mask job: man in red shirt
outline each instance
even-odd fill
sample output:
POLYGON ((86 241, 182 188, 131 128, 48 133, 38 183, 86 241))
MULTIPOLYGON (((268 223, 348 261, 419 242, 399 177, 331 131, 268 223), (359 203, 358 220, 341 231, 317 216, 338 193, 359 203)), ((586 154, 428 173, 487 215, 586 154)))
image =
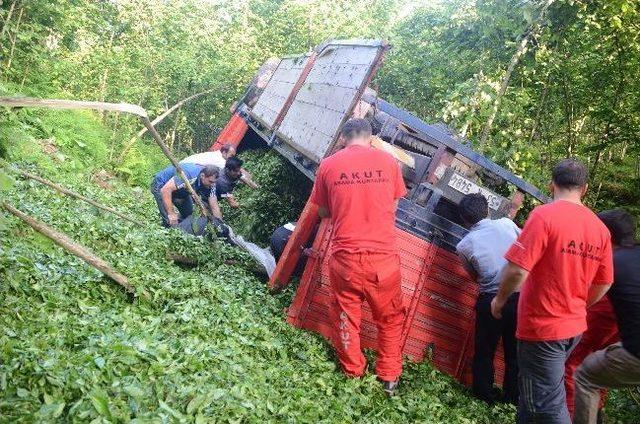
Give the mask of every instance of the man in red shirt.
POLYGON ((346 147, 321 162, 316 178, 312 201, 318 206, 320 217, 330 217, 333 226, 329 264, 330 278, 334 296, 334 302, 331 309, 331 318, 334 328, 333 342, 343 370, 348 376, 357 377, 364 375, 366 362, 360 347, 360 329, 363 301, 367 301, 372 311, 378 332, 378 356, 376 366, 376 373, 388 395, 393 395, 403 368, 400 341, 405 312, 402 302, 400 266, 400 261, 396 245, 395 213, 398 199, 407 193, 399 166, 394 158, 387 153, 371 147, 371 126, 365 119, 352 119, 345 123, 341 131, 346 147))
POLYGON ((564 381, 565 362, 587 327, 586 308, 601 299, 613 281, 612 249, 609 231, 593 212, 583 205, 581 200, 587 190, 588 172, 584 165, 573 159, 562 160, 553 170, 551 187, 554 202, 536 207, 531 213, 521 234, 505 255, 508 262, 504 269, 500 288, 492 303, 492 314, 498 319, 509 296, 522 285, 517 320, 518 355, 520 399, 518 409, 518 423, 542 422, 550 424, 571 424, 571 419, 567 408, 564 381))

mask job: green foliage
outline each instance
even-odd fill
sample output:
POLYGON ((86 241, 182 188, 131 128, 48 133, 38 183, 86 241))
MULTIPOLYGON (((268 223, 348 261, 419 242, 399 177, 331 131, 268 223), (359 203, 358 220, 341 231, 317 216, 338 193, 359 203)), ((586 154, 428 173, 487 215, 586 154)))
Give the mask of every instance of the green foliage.
MULTIPOLYGON (((19 179, 5 192, 7 200, 23 211, 72 236, 127 275, 138 291, 149 294, 149 300, 130 301, 121 288, 9 215, 0 233, 0 297, 0 415, 10 422, 130 422, 258 422, 381 422, 420 421, 458 423, 508 422, 514 418, 512 407, 488 407, 470 397, 459 385, 427 364, 409 364, 403 383, 403 396, 387 400, 372 374, 361 380, 348 380, 337 371, 329 346, 317 336, 287 325, 281 311, 291 302, 292 288, 277 296, 268 295, 265 284, 247 270, 251 268, 247 254, 219 242, 213 243, 158 226, 155 205, 146 190, 129 187, 116 181, 111 191, 88 182, 88 174, 63 165, 50 171, 48 177, 89 197, 122 210, 150 225, 139 229, 74 199, 63 197, 34 182, 19 179), (165 260, 167 251, 187 255, 201 265, 187 271, 165 260)), ((293 182, 275 188, 268 185, 291 173, 272 152, 254 151, 244 153, 247 164, 267 190, 288 202, 293 198, 293 182)), ((55 160, 46 156, 15 157, 24 168, 37 172, 55 160)), ((239 197, 259 208, 246 213, 261 213, 258 196, 252 200, 252 192, 239 197)), ((291 219, 275 214, 273 220, 291 219)), ((256 233, 264 230, 254 225, 256 233)))
POLYGON ((304 177, 289 163, 279 155, 272 151, 261 149, 248 151, 240 155, 245 162, 244 166, 253 176, 260 188, 254 191, 245 185, 241 185, 234 191, 234 195, 241 205, 239 209, 233 209, 227 206, 226 202, 222 201, 223 213, 226 221, 236 232, 253 241, 268 244, 269 237, 275 228, 297 219, 311 190, 312 183, 304 177))

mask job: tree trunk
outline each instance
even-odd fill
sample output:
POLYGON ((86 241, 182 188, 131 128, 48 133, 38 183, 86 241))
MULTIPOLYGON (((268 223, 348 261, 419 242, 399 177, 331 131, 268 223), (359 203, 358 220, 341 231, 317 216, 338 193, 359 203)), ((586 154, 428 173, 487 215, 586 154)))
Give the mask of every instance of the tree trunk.
POLYGON ((11 46, 8 61, 6 67, 7 72, 11 67, 12 62, 14 54, 16 41, 20 26, 24 10, 24 8, 21 8, 19 13, 15 31, 12 38, 11 36, 11 46))
POLYGON ((1 28, 0 35, 0 40, 4 38, 5 31, 7 30, 9 22, 10 22, 16 5, 18 2, 18 0, 14 0, 11 5, 9 9, 8 13, 3 23, 2 30, 1 28))
POLYGON ((78 257, 107 276, 122 287, 129 293, 135 295, 135 288, 129 284, 128 279, 113 268, 110 264, 98 257, 88 249, 73 240, 65 234, 55 230, 24 213, 5 202, 2 206, 9 212, 20 219, 41 234, 45 236, 69 252, 78 257))
POLYGON ((512 74, 520 59, 525 52, 529 42, 537 33, 541 26, 542 21, 547 10, 554 0, 546 0, 538 18, 528 27, 516 51, 512 57, 503 78, 493 106, 492 111, 484 127, 480 137, 479 146, 481 150, 485 148, 495 119, 497 116, 502 99, 508 87, 512 74))

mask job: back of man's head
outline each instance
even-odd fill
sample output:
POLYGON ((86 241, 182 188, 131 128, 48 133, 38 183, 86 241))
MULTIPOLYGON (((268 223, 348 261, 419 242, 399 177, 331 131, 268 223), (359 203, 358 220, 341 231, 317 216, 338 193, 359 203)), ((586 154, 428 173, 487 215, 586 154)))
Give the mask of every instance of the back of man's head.
POLYGON ((597 215, 609 230, 611 234, 613 244, 620 246, 629 247, 636 245, 636 221, 634 217, 624 209, 615 209, 601 212, 597 215))
POLYGON ((233 171, 238 170, 242 167, 244 161, 234 156, 229 158, 228 158, 225 163, 225 169, 233 171))
POLYGON ((220 172, 219 168, 213 165, 209 165, 205 166, 201 169, 200 174, 205 175, 203 176, 208 177, 215 176, 217 179, 219 176, 219 172, 220 172))
POLYGON ((225 154, 229 153, 233 151, 235 154, 235 148, 232 144, 228 143, 224 143, 220 148, 220 152, 224 154, 225 154))
POLYGON ((588 185, 589 174, 585 165, 581 162, 575 159, 568 158, 561 161, 553 168, 552 175, 553 184, 560 189, 571 190, 582 190, 588 185))
POLYGON ((488 203, 486 198, 481 193, 472 193, 464 196, 460 202, 458 208, 461 217, 467 226, 471 226, 488 217, 488 203))
POLYGON ((359 139, 368 139, 372 134, 372 129, 371 124, 367 120, 360 118, 354 118, 347 121, 343 126, 341 130, 341 135, 346 143, 348 144, 353 141, 359 139))

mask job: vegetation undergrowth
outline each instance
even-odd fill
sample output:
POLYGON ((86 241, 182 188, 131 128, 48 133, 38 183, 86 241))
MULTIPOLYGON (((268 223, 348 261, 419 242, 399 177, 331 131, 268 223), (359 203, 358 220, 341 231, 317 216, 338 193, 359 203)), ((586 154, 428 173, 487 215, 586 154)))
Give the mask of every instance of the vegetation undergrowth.
MULTIPOLYGON (((120 287, 8 214, 0 231, 0 274, 2 279, 0 321, 0 413, 3 421, 20 422, 48 421, 143 422, 254 422, 261 421, 322 422, 366 421, 371 422, 413 421, 436 422, 509 422, 514 410, 503 406, 490 408, 470 398, 460 386, 425 363, 408 365, 401 398, 386 400, 372 374, 361 380, 348 380, 338 373, 329 347, 320 337, 287 325, 282 310, 290 303, 293 288, 275 297, 267 293, 264 281, 251 274, 247 254, 221 243, 211 243, 158 227, 155 206, 147 191, 112 178, 106 190, 92 181, 93 168, 81 169, 54 153, 47 153, 32 139, 25 139, 8 154, 13 163, 131 215, 148 224, 143 227, 128 224, 74 199, 63 197, 40 184, 11 175, 11 187, 1 193, 3 200, 79 241, 127 275, 138 292, 148 293, 149 299, 130 300, 120 287), (199 265, 192 269, 182 269, 166 259, 167 250, 197 258, 199 265)), ((58 143, 65 156, 76 156, 84 147, 65 138, 58 143)), ((255 158, 246 161, 260 182, 262 171, 255 158)), ((257 156, 260 152, 248 152, 246 156, 257 156)), ((251 214, 248 208, 235 212, 251 214)))

